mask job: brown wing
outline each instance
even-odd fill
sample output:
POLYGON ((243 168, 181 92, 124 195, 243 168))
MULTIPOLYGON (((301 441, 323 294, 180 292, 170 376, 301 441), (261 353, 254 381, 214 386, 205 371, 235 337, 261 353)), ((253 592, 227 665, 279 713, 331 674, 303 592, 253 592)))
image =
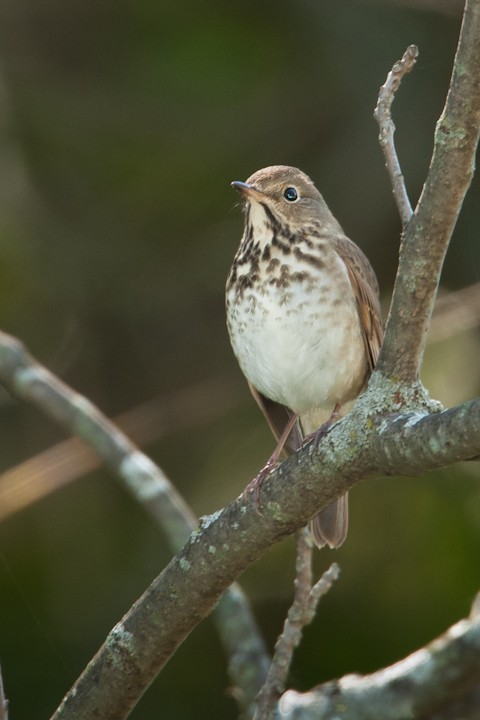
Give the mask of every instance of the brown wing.
MULTIPOLYGON (((249 387, 255 399, 263 413, 273 434, 278 441, 289 419, 293 413, 290 409, 283 405, 267 398, 263 395, 248 381, 249 387)), ((283 449, 286 454, 290 455, 302 446, 303 438, 298 421, 297 421, 289 435, 283 449)))
MULTIPOLYGON (((354 243, 344 236, 338 236, 334 241, 335 248, 345 264, 356 300, 370 373, 372 372, 378 359, 383 338, 383 331, 378 293, 378 284, 373 270, 368 260, 361 250, 354 243)), ((316 545, 322 548, 326 543, 332 548, 338 547, 344 542, 348 528, 348 492, 323 509, 311 522, 312 535, 316 545)))
POLYGON ((383 338, 383 329, 379 299, 378 283, 374 272, 368 260, 358 246, 346 237, 338 236, 335 240, 335 248, 346 265, 350 280, 356 299, 369 366, 370 372, 372 372, 378 359, 383 338))

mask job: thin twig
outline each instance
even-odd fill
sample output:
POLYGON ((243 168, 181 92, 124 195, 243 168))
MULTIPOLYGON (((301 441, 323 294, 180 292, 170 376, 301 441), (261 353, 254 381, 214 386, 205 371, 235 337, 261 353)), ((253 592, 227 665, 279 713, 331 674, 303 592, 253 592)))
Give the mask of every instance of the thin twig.
MULTIPOLYGON (((17 339, 0 332, 0 379, 10 391, 19 397, 36 405, 70 432, 84 440, 123 483, 136 500, 145 507, 163 529, 174 553, 179 550, 198 526, 198 520, 163 472, 143 453, 105 416, 87 399, 70 388, 35 360, 17 339)), ((233 684, 241 690, 239 694, 242 710, 248 711, 266 675, 269 659, 260 633, 250 609, 249 602, 237 584, 226 592, 213 616, 220 632, 229 661, 229 670, 233 684)))
POLYGON ((313 620, 320 597, 329 591, 334 581, 338 578, 340 570, 337 564, 333 563, 312 589, 311 559, 312 555, 312 542, 309 529, 305 528, 297 534, 297 552, 295 588, 294 599, 284 624, 283 632, 279 637, 276 644, 273 658, 266 681, 257 698, 257 704, 254 720, 270 720, 273 716, 275 706, 285 688, 294 650, 300 644, 303 628, 313 620))
POLYGON ((391 106, 396 92, 404 75, 412 71, 419 53, 416 45, 411 45, 406 50, 401 60, 396 62, 387 77, 385 84, 381 87, 376 108, 374 112, 374 116, 378 123, 380 130, 379 141, 385 157, 387 169, 391 180, 394 198, 398 208, 403 228, 407 224, 413 213, 405 185, 404 179, 396 152, 394 142, 395 127, 391 114, 391 106))

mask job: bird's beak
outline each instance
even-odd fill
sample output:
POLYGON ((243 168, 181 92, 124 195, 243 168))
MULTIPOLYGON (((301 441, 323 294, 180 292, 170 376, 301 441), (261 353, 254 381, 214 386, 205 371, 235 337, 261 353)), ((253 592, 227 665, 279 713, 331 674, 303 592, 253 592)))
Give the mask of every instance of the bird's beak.
POLYGON ((260 203, 265 196, 263 192, 261 192, 256 189, 251 185, 247 183, 239 181, 234 181, 230 184, 242 194, 245 200, 255 200, 260 203))

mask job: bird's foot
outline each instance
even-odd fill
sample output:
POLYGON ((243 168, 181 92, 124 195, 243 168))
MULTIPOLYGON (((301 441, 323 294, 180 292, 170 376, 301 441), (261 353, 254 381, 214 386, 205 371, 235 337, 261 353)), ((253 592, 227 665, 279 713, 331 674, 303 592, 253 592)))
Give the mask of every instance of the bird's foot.
POLYGON ((318 449, 320 441, 334 423, 342 417, 339 411, 341 406, 340 403, 337 403, 329 419, 316 431, 307 435, 304 439, 304 445, 313 440, 312 452, 316 452, 318 449))
POLYGON ((292 413, 289 418, 287 423, 278 441, 276 448, 268 461, 264 467, 259 473, 246 487, 243 494, 245 500, 249 491, 253 489, 253 504, 257 514, 261 515, 259 508, 259 496, 260 486, 263 479, 269 475, 271 471, 275 469, 279 462, 279 458, 285 443, 298 417, 296 413, 292 413))
POLYGON ((261 515, 259 508, 259 496, 260 486, 262 482, 278 464, 278 459, 272 456, 255 478, 247 485, 243 493, 244 500, 246 498, 248 493, 253 489, 253 505, 258 515, 261 515))
POLYGON ((313 440, 312 453, 317 451, 321 440, 331 425, 330 421, 327 421, 316 431, 307 435, 304 439, 303 445, 307 444, 313 440))

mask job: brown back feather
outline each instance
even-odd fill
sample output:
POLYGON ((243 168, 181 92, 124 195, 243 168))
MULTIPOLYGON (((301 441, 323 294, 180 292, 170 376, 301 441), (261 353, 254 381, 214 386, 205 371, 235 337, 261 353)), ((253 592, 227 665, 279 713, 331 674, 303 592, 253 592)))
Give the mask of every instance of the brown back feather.
POLYGON ((357 245, 344 236, 338 236, 334 243, 336 250, 346 265, 351 285, 355 295, 369 367, 369 375, 373 370, 378 359, 383 338, 383 329, 380 304, 378 294, 378 283, 374 272, 367 258, 357 245))

